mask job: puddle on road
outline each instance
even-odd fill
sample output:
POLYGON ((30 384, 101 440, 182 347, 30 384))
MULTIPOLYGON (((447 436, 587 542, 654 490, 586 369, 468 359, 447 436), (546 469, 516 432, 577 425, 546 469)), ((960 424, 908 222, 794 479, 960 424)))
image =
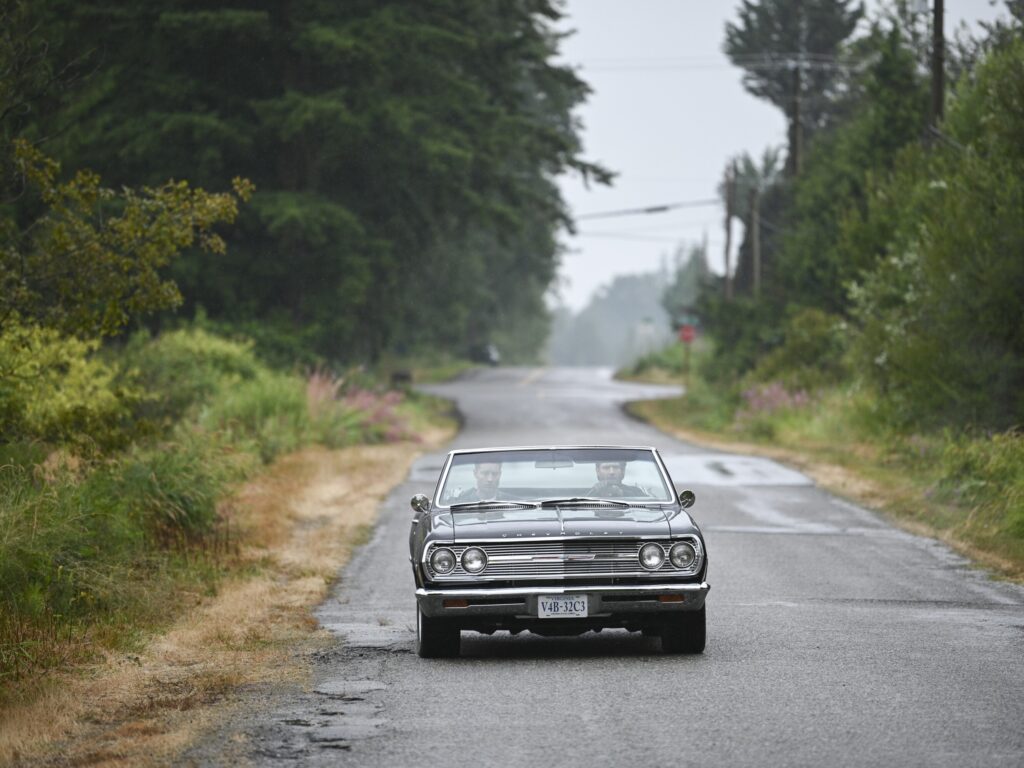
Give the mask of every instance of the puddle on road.
POLYGON ((725 454, 667 454, 662 456, 675 484, 681 488, 692 485, 725 486, 801 486, 814 485, 806 475, 766 458, 725 454))
POLYGON ((385 684, 379 681, 367 680, 332 680, 320 684, 313 690, 319 694, 334 697, 359 697, 366 693, 386 689, 385 684))

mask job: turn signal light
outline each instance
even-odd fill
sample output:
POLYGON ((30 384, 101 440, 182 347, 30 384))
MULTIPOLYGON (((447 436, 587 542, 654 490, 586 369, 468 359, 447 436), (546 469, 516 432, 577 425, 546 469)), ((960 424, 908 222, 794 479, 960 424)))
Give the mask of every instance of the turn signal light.
POLYGON ((443 602, 443 608, 467 608, 469 604, 468 605, 468 600, 462 599, 444 599, 443 602))
POLYGON ((666 603, 676 603, 685 601, 685 595, 679 594, 667 594, 665 595, 660 595, 658 598, 659 602, 666 603))

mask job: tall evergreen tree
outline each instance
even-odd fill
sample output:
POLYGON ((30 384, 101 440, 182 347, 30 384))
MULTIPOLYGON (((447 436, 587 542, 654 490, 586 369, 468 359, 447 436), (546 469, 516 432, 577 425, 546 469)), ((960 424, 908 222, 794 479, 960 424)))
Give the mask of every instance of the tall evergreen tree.
POLYGON ((850 37, 865 11, 861 0, 742 0, 737 23, 727 23, 724 50, 732 62, 744 70, 743 85, 753 95, 767 100, 784 111, 789 127, 789 151, 786 169, 792 174, 796 169, 799 142, 824 125, 828 117, 831 93, 841 67, 838 55, 841 44, 850 37))
POLYGON ((543 313, 540 300, 558 260, 553 230, 567 219, 552 176, 569 168, 605 180, 607 172, 583 160, 572 110, 586 94, 586 87, 569 69, 549 63, 559 41, 547 25, 560 15, 550 0, 466 3, 447 0, 330 1, 308 0, 285 4, 262 0, 209 3, 192 0, 157 0, 136 7, 96 0, 47 0, 46 5, 64 26, 67 45, 86 39, 101 41, 104 66, 80 99, 63 116, 71 126, 63 141, 63 156, 95 165, 111 180, 160 179, 172 174, 208 184, 237 175, 252 179, 257 189, 227 257, 214 260, 197 255, 183 261, 176 274, 192 307, 202 304, 213 318, 238 322, 262 334, 273 328, 312 344, 329 357, 366 357, 402 346, 466 344, 473 333, 489 334, 509 314, 494 310, 506 304, 543 313))

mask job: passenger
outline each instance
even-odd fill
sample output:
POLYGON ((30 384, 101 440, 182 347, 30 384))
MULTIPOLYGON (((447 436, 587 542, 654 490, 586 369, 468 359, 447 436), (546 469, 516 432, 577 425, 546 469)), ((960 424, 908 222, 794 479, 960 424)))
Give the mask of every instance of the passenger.
POLYGON ((636 486, 623 484, 626 462, 622 461, 606 462, 595 463, 596 474, 598 482, 589 490, 587 495, 606 498, 642 496, 646 495, 642 489, 636 486))
POLYGON ((503 466, 499 463, 493 463, 488 462, 475 464, 473 472, 476 482, 476 486, 460 493, 455 502, 460 503, 505 498, 498 488, 500 481, 503 466))

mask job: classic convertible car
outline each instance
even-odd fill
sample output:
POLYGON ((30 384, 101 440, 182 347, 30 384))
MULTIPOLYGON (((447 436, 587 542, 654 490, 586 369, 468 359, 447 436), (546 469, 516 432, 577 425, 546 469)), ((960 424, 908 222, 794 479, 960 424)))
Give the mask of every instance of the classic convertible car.
POLYGON ((507 448, 451 451, 444 463, 432 500, 421 494, 413 496, 410 552, 416 588, 418 654, 423 657, 458 656, 461 632, 528 631, 543 635, 573 635, 610 628, 622 628, 660 637, 665 653, 700 653, 704 650, 707 558, 702 532, 686 511, 696 501, 692 490, 677 494, 658 451, 648 447, 585 447, 507 448))

